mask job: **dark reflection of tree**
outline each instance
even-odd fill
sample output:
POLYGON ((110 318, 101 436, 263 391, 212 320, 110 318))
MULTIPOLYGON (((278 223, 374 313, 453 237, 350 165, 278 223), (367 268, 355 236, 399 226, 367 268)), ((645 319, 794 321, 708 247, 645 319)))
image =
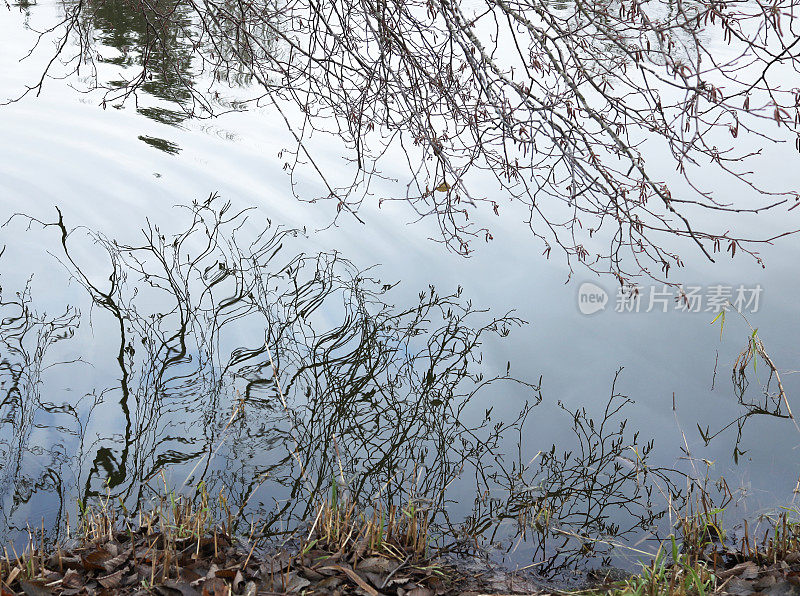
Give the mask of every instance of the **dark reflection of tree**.
MULTIPOLYGON (((228 1, 219 4, 207 23, 201 25, 193 21, 188 7, 177 0, 159 0, 142 4, 125 0, 89 0, 78 12, 79 42, 92 57, 97 52, 107 53, 97 43, 117 50, 119 55, 102 55, 101 62, 123 68, 114 72, 121 78, 107 81, 97 80, 97 85, 108 90, 104 104, 124 101, 130 94, 137 98, 137 110, 147 117, 169 125, 179 125, 188 118, 196 118, 211 113, 211 101, 234 108, 236 103, 220 98, 218 91, 213 97, 196 92, 202 77, 233 87, 252 83, 252 63, 263 59, 275 46, 275 33, 268 23, 231 21, 230 17, 238 14, 243 10, 240 3, 228 1), (140 91, 162 101, 154 105, 139 105, 138 96, 140 91), (215 19, 213 14, 225 14, 225 19, 215 19), (238 30, 242 26, 247 28, 247 36, 238 30), (258 46, 252 43, 253 38, 260 40, 258 46)), ((155 139, 161 143, 149 143, 171 153, 167 140, 155 139)))
MULTIPOLYGON (((627 400, 614 392, 601 421, 596 422, 584 411, 570 413, 578 440, 574 452, 555 447, 528 463, 525 443, 533 434, 531 407, 540 401, 538 387, 486 369, 479 350, 490 336, 504 336, 523 322, 512 315, 495 316, 475 308, 460 292, 441 294, 429 286, 411 306, 395 307, 386 302, 393 286, 379 281, 370 270, 360 271, 336 252, 304 253, 302 233, 270 226, 255 232, 246 215, 213 198, 183 208, 188 224, 174 235, 149 222, 139 245, 125 245, 94 231, 68 228, 61 216, 54 224, 25 219, 61 234, 61 261, 93 299, 92 331, 117 340, 106 362, 94 362, 96 369, 112 372, 105 384, 74 404, 50 407, 36 393, 44 351, 3 350, 16 358, 11 374, 1 416, 13 425, 2 429, 1 440, 18 454, 15 466, 5 469, 3 489, 16 495, 51 493, 64 504, 77 496, 83 503, 107 491, 134 509, 146 500, 155 477, 163 477, 169 487, 189 493, 202 482, 212 495, 224 491, 232 510, 260 518, 265 534, 276 534, 306 518, 314 502, 336 487, 364 505, 412 500, 427 508, 445 546, 456 550, 471 549, 482 535, 513 546, 522 541, 548 574, 583 563, 587 553, 605 557, 609 549, 586 547, 589 535, 610 542, 654 529, 676 489, 670 473, 648 466, 651 445, 626 432, 620 409, 627 400), (54 417, 41 419, 64 444, 35 451, 25 421, 45 416, 48 406, 54 417), (79 262, 72 247, 84 234, 107 257, 108 269, 100 273, 79 262), (452 483, 472 478, 467 503, 477 494, 471 516, 453 513, 452 483), (500 420, 488 406, 522 390, 520 415, 500 420), (52 482, 62 468, 69 471, 66 481, 52 482), (666 496, 660 506, 654 502, 660 489, 666 496)), ((5 307, 17 312, 2 329, 3 346, 13 346, 22 329, 47 329, 38 341, 66 337, 81 323, 72 309, 54 323, 35 318, 29 293, 5 307)), ((4 506, 6 525, 23 527, 12 507, 4 506)))
MULTIPOLYGON (((85 43, 98 42, 120 52, 117 56, 103 56, 101 61, 123 68, 114 72, 123 78, 102 83, 112 89, 122 90, 121 99, 131 93, 136 95, 140 90, 166 103, 157 105, 137 106, 138 111, 149 118, 171 125, 178 125, 191 115, 194 107, 190 90, 194 83, 192 41, 187 36, 188 19, 185 8, 176 0, 158 0, 144 4, 131 3, 125 0, 89 0, 81 12, 81 29, 86 32, 81 36, 85 43), (172 14, 169 27, 154 25, 156 15, 172 14)), ((97 47, 84 48, 89 52, 101 51, 97 47)))
MULTIPOLYGON (((202 27, 195 27, 192 32, 198 46, 204 50, 198 53, 197 58, 202 61, 202 68, 213 76, 215 81, 231 86, 245 86, 254 83, 269 85, 274 83, 256 70, 258 65, 278 54, 283 54, 279 49, 279 33, 276 27, 282 8, 277 0, 267 0, 257 7, 233 0, 222 0, 213 7, 211 16, 202 27), (255 12, 259 18, 253 18, 255 12)), ((258 98, 249 97, 248 101, 257 101, 258 98)))

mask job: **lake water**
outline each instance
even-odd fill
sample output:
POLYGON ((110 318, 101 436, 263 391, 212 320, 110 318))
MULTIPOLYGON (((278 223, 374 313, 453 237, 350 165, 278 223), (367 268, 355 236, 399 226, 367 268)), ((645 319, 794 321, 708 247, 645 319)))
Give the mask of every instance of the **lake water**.
MULTIPOLYGON (((169 98, 169 81, 157 81, 121 107, 99 107, 97 93, 82 93, 85 79, 47 80, 41 95, 0 107, 0 220, 2 309, 0 335, 0 535, 16 536, 30 522, 57 532, 76 511, 75 502, 108 492, 134 506, 159 485, 190 492, 201 480, 277 534, 307 514, 307 504, 337 482, 367 501, 376 494, 432 498, 462 534, 495 532, 497 555, 518 566, 563 551, 551 570, 586 559, 565 554, 581 545, 568 532, 612 538, 607 521, 632 530, 618 541, 632 543, 670 524, 647 514, 664 507, 657 490, 675 479, 642 478, 641 449, 654 440, 647 464, 714 480, 724 475, 734 495, 725 517, 729 523, 793 499, 800 469, 800 435, 790 420, 759 414, 746 419, 738 444, 735 424, 707 443, 701 435, 722 429, 745 412, 731 379, 731 367, 751 334, 744 319, 729 313, 722 336, 711 297, 742 289, 747 315, 779 369, 790 403, 800 393, 797 301, 799 244, 792 236, 761 250, 766 266, 724 254, 712 265, 698 252, 674 276, 704 297, 701 312, 680 312, 662 286, 644 288, 638 312, 620 312, 614 283, 578 269, 569 282, 567 265, 555 253, 548 261, 511 209, 494 223, 494 239, 465 260, 428 239, 437 231, 397 205, 365 205, 358 220, 336 216, 335 204, 297 202, 278 155, 287 142, 281 119, 269 108, 255 108, 208 120, 187 119, 169 98), (573 432, 603 418, 619 368, 615 389, 632 400, 606 426, 602 438, 573 432), (518 534, 546 506, 556 512, 555 539, 518 534), (590 315, 591 296, 606 293, 606 307, 590 315), (653 481, 652 509, 642 492, 653 481), (531 407, 523 423, 516 418, 527 402, 531 407), (617 443, 614 434, 624 419, 628 422, 617 443)), ((0 11, 0 96, 15 97, 34 78, 42 58, 20 63, 37 30, 56 21, 60 8, 50 0, 0 11)), ((121 8, 95 23, 103 52, 135 47, 139 24, 121 8)), ((778 146, 757 162, 759 177, 786 186, 796 184, 800 155, 778 146)), ((797 210, 732 220, 760 236, 796 227, 797 210)), ((752 373, 747 397, 757 401, 768 374, 763 366, 752 373)), ((127 66, 102 63, 100 79, 111 80, 127 66)), ((746 192, 720 179, 721 192, 746 192)), ((344 167, 333 153, 325 157, 332 168, 344 167)), ((598 546, 595 563, 608 554, 598 546)))

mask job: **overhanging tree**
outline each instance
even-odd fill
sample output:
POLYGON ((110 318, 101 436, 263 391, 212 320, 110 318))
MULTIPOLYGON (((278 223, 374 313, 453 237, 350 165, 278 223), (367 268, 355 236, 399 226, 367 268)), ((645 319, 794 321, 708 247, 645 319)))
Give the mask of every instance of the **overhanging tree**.
MULTIPOLYGON (((180 82, 182 106, 193 117, 208 117, 227 109, 217 98, 230 84, 246 82, 249 95, 237 105, 272 103, 291 132, 293 144, 282 156, 292 177, 305 169, 319 178, 341 214, 357 215, 365 200, 402 200, 420 216, 437 220, 442 241, 460 254, 470 254, 476 241, 492 239, 491 213, 521 217, 549 257, 553 248, 565 255, 571 272, 576 264, 616 276, 622 284, 639 275, 664 278, 688 250, 713 260, 715 251, 749 255, 761 263, 757 244, 777 239, 726 231, 724 215, 793 209, 800 201, 796 188, 761 188, 748 163, 768 145, 783 142, 787 163, 800 149, 800 98, 798 8, 793 0, 759 1, 475 0, 69 0, 61 23, 41 36, 55 40, 56 54, 41 78, 25 91, 38 93, 58 58, 72 70, 98 66, 93 24, 100 12, 115 4, 138 14, 141 44, 126 79, 104 88, 103 103, 129 100, 154 77, 169 77, 180 82), (347 179, 321 165, 312 136, 328 134, 339 140, 343 158, 351 162, 347 179), (741 198, 718 197, 709 183, 709 172, 738 180, 746 191, 741 198), (373 181, 386 178, 377 196, 373 181), (174 49, 190 47, 189 58, 174 49)), ((298 193, 304 201, 321 198, 298 193)))

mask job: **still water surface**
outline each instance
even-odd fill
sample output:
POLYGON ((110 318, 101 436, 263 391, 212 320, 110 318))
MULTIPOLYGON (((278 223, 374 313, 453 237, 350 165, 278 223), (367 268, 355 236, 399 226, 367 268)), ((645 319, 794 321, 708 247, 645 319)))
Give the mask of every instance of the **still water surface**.
MULTIPOLYGON (((563 551, 551 570, 577 563, 580 544, 561 535, 536 539, 536 511, 556 510, 555 530, 612 537, 615 523, 633 540, 668 527, 668 518, 652 519, 663 507, 657 491, 683 481, 653 472, 643 481, 636 460, 653 440, 647 463, 697 476, 725 477, 734 494, 729 521, 791 500, 800 469, 796 450, 800 437, 790 421, 760 414, 746 420, 738 444, 736 424, 706 444, 701 435, 718 431, 745 413, 731 381, 731 366, 750 333, 742 318, 729 316, 722 337, 713 311, 678 312, 669 298, 650 307, 647 287, 639 312, 617 312, 613 282, 577 271, 570 282, 563 261, 539 257, 539 246, 511 216, 495 226, 494 240, 463 260, 427 238, 436 233, 397 206, 360 212, 365 224, 346 218, 331 226, 335 205, 297 203, 277 155, 287 142, 279 119, 268 107, 237 111, 209 121, 188 118, 169 77, 155 78, 122 107, 98 107, 97 94, 83 93, 80 77, 46 83, 43 93, 0 108, 0 220, 12 219, 1 229, 0 454, 0 532, 12 535, 36 519, 56 533, 80 501, 108 491, 132 505, 149 496, 154 476, 177 490, 204 482, 279 532, 307 514, 306 504, 338 482, 363 499, 379 493, 437 495, 435 505, 464 536, 480 531, 499 540, 498 555, 520 565, 563 551), (581 282, 592 282, 609 294, 606 309, 588 316, 578 308, 581 282), (614 390, 611 410, 631 399, 597 432, 614 390), (530 530, 519 541, 520 524, 530 530)), ((757 311, 747 314, 780 370, 790 401, 798 394, 798 268, 798 242, 791 238, 761 251, 768 267, 743 260, 706 263, 698 253, 677 276, 688 285, 761 288, 757 311)), ((41 65, 18 61, 34 39, 31 31, 55 22, 60 8, 47 1, 6 10, 0 18, 0 88, 3 98, 16 96, 41 65)), ((120 3, 109 3, 93 24, 104 61, 99 75, 108 83, 135 64, 143 23, 120 3)), ((769 149, 758 175, 790 183, 798 170, 798 154, 769 149)), ((784 229, 791 212, 739 221, 760 235, 784 229)), ((767 370, 755 372, 747 395, 757 401, 767 370)))

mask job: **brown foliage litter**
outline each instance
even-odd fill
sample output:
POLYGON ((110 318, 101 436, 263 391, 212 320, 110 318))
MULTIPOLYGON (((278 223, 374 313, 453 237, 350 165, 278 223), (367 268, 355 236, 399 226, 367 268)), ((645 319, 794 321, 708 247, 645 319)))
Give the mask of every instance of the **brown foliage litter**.
POLYGON ((24 553, 18 555, 13 546, 8 547, 0 564, 0 596, 41 596, 53 594, 68 596, 89 596, 157 594, 163 596, 213 596, 294 594, 432 596, 455 593, 487 591, 487 584, 427 555, 428 515, 410 507, 377 508, 371 515, 358 512, 352 503, 320 504, 307 536, 295 543, 294 549, 257 549, 258 540, 246 547, 231 536, 225 525, 215 526, 211 524, 207 498, 204 494, 197 507, 189 500, 171 495, 160 500, 149 512, 140 514, 134 529, 129 521, 120 521, 108 501, 83 511, 79 537, 70 543, 49 548, 37 543, 33 531, 24 553))

